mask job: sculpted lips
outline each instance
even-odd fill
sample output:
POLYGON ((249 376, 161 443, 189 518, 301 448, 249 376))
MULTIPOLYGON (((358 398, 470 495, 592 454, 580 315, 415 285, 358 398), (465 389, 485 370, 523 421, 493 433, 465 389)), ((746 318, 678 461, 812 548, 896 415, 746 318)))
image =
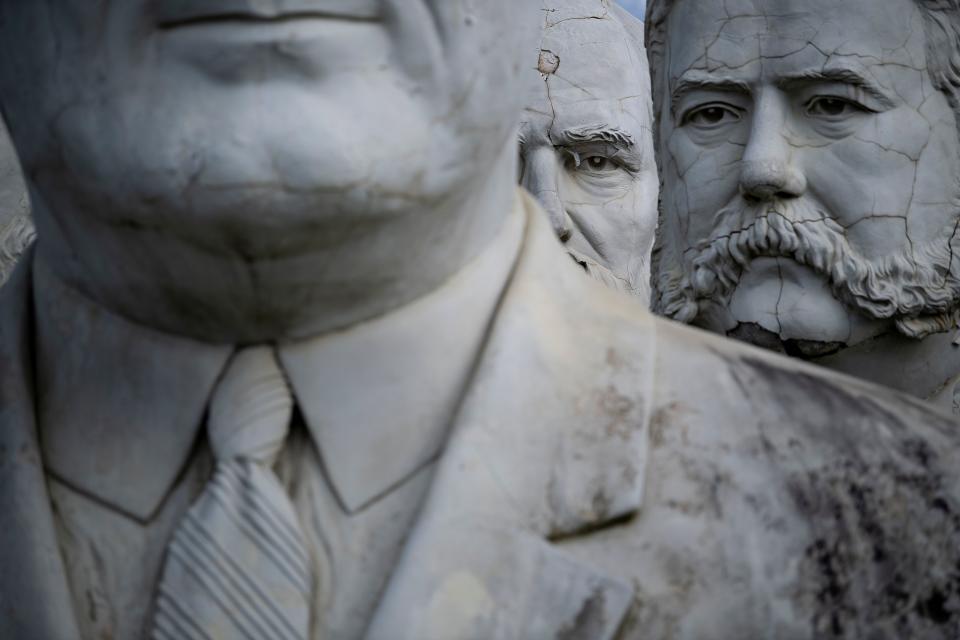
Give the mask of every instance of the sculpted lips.
POLYGON ((381 18, 380 0, 159 0, 155 4, 158 21, 161 27, 168 29, 195 24, 228 21, 268 22, 300 18, 349 20, 356 21, 374 21, 381 18))

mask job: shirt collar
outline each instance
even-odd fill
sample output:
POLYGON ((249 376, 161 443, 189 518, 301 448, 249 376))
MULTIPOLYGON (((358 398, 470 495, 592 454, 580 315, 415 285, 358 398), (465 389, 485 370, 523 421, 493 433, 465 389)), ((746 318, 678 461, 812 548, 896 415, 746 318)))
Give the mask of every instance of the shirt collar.
MULTIPOLYGON (((347 512, 356 512, 397 486, 439 454, 519 252, 525 221, 519 201, 496 237, 480 255, 435 291, 382 317, 311 339, 278 345, 279 357, 293 388, 297 403, 321 456, 333 488, 347 512)), ((38 421, 46 471, 67 484, 140 520, 148 520, 162 502, 192 452, 212 391, 234 349, 233 345, 213 345, 154 331, 113 314, 63 284, 38 260, 34 270, 38 374, 38 421)))

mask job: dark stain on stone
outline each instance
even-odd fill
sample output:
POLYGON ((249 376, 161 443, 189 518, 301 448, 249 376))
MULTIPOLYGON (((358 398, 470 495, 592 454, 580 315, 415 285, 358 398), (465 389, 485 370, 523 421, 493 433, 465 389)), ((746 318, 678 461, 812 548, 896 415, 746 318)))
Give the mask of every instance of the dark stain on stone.
POLYGON ((611 502, 605 491, 603 489, 599 489, 593 496, 591 503, 593 514, 597 519, 606 519, 611 510, 611 502))
POLYGON ((670 431, 682 431, 686 423, 686 419, 685 415, 687 408, 679 402, 672 402, 664 406, 659 407, 655 410, 650 420, 650 443, 653 448, 658 448, 666 444, 668 435, 670 431))
POLYGON ((727 332, 727 336, 771 351, 803 359, 811 359, 823 357, 837 353, 847 345, 842 342, 826 342, 797 339, 785 339, 755 323, 740 323, 733 329, 727 332))
POLYGON ((937 442, 956 442, 956 427, 946 417, 941 423, 928 414, 911 421, 911 400, 896 398, 898 409, 893 413, 882 400, 857 392, 856 387, 837 387, 813 373, 790 371, 770 360, 745 358, 731 373, 752 406, 761 407, 755 419, 763 445, 755 451, 778 468, 791 506, 807 524, 811 537, 799 560, 796 600, 811 621, 813 637, 845 639, 960 638, 960 477, 952 465, 950 452, 938 450, 937 442), (792 455, 799 448, 805 455, 792 455))
POLYGON ((605 596, 602 588, 597 587, 583 603, 574 620, 560 629, 556 636, 556 640, 586 640, 600 637, 606 622, 604 612, 605 596))
POLYGON ((932 627, 940 630, 933 637, 960 638, 960 549, 957 544, 960 521, 948 500, 940 495, 936 482, 924 475, 904 476, 886 463, 877 467, 849 464, 839 468, 826 468, 805 478, 794 478, 790 486, 797 505, 806 511, 816 539, 807 547, 801 567, 800 585, 810 590, 814 628, 825 638, 863 638, 880 621, 893 619, 899 637, 929 637, 932 627))
POLYGON ((599 399, 600 410, 609 420, 605 428, 606 436, 612 438, 616 437, 627 443, 636 431, 639 423, 634 414, 636 405, 631 399, 612 386, 601 392, 599 399))
POLYGON ((609 347, 606 352, 605 362, 608 366, 615 371, 620 371, 626 368, 628 363, 618 351, 618 350, 612 347, 609 347))

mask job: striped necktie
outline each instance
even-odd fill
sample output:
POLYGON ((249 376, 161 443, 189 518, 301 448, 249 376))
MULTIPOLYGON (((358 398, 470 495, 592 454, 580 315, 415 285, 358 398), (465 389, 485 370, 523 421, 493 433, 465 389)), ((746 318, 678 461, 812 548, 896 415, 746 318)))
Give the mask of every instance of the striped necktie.
POLYGON ((253 347, 236 352, 213 396, 208 419, 208 437, 217 462, 213 477, 185 515, 168 545, 156 602, 151 638, 155 640, 214 640, 227 639, 272 640, 307 640, 310 626, 310 606, 313 583, 304 536, 290 499, 271 468, 286 439, 292 412, 293 398, 271 347, 253 347))

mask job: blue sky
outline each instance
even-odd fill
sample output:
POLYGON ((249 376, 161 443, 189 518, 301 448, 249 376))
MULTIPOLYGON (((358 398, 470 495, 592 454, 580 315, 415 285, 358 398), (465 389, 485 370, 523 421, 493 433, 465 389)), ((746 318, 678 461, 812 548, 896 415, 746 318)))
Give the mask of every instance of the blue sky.
POLYGON ((619 3, 625 8, 643 20, 644 15, 646 0, 619 0, 619 3))

